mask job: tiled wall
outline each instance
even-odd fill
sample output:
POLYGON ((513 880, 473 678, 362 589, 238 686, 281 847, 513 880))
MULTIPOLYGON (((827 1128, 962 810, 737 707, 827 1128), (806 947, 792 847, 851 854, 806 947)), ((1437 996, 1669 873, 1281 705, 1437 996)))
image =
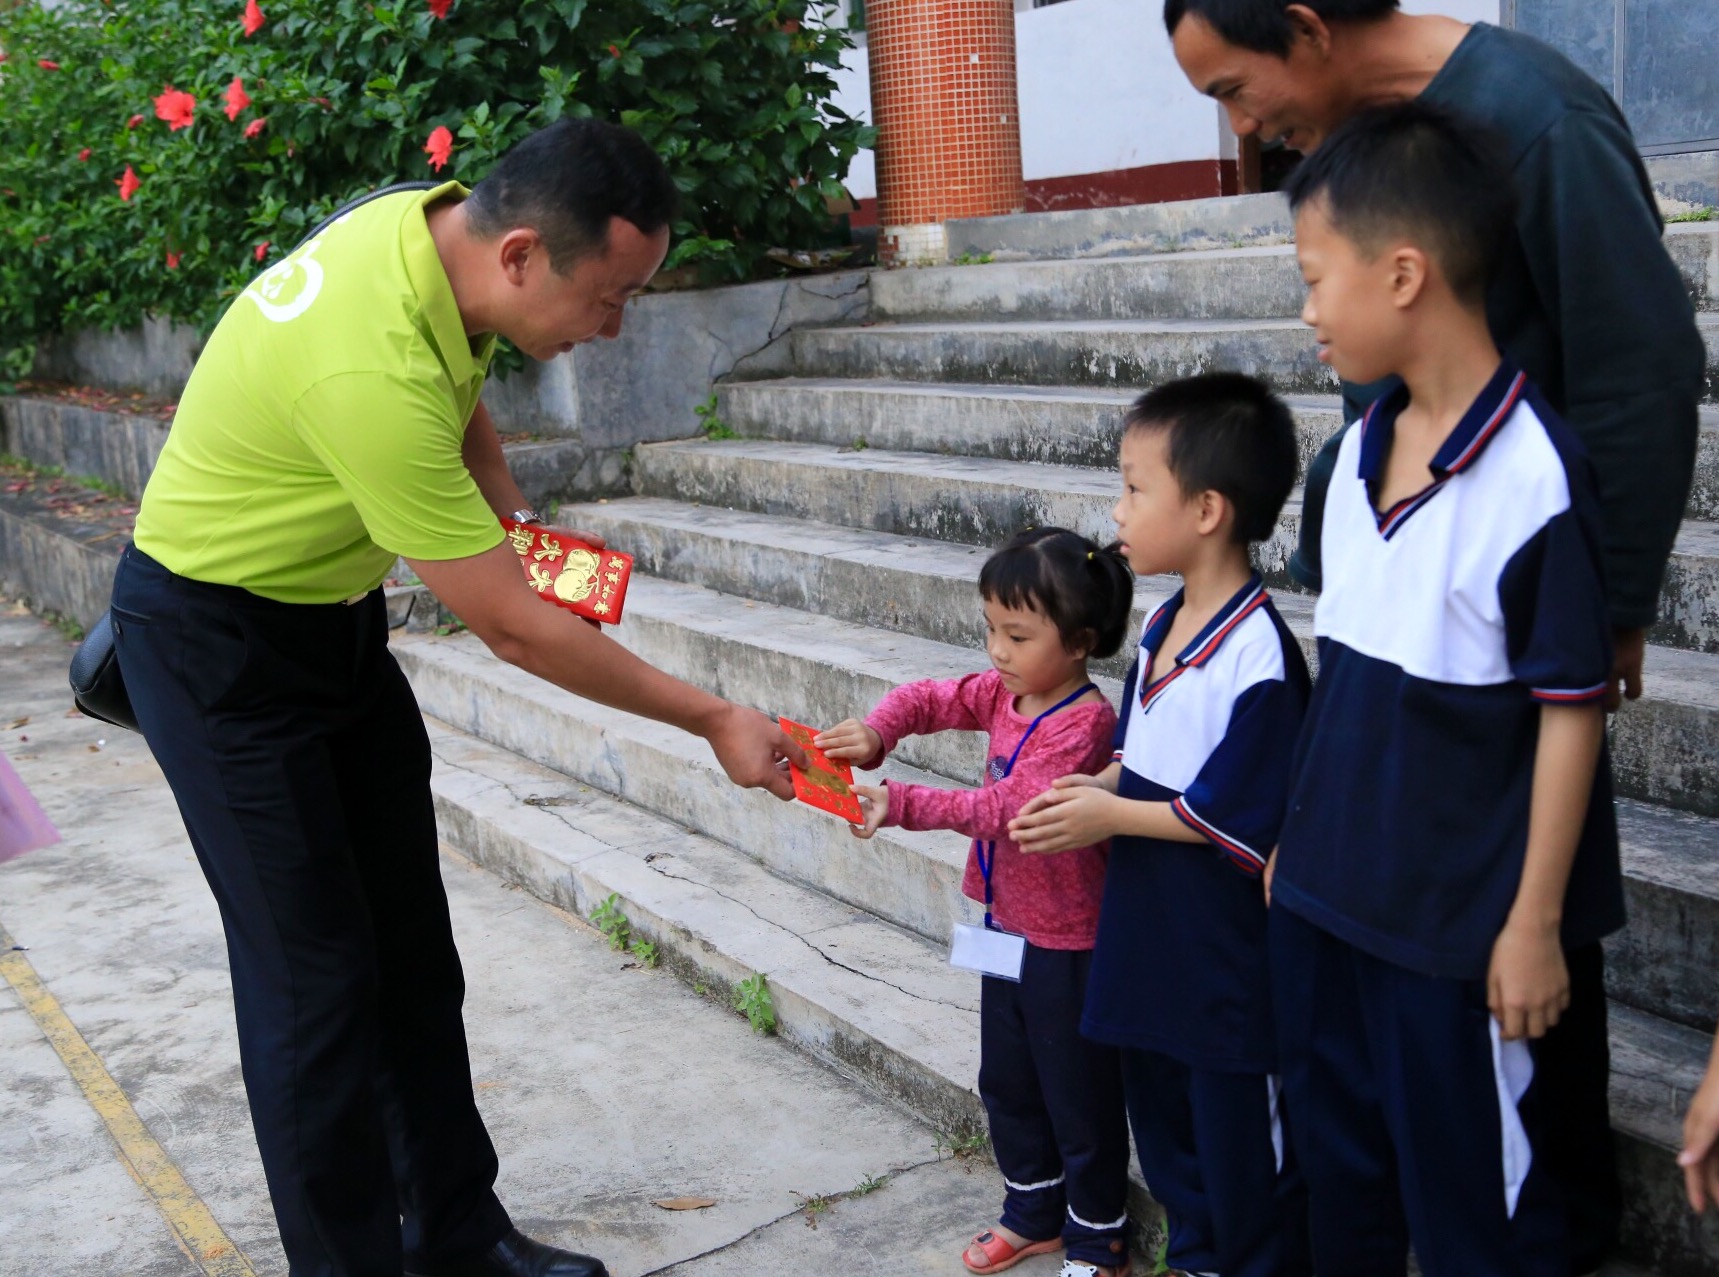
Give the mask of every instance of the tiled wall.
MULTIPOLYGON (((1016 82, 1014 9, 1010 0, 874 0, 867 10, 873 120, 878 127, 877 170, 886 253, 893 228, 935 225, 951 218, 1020 212, 1024 205, 1016 82)), ((924 255, 917 239, 909 256, 924 255)))

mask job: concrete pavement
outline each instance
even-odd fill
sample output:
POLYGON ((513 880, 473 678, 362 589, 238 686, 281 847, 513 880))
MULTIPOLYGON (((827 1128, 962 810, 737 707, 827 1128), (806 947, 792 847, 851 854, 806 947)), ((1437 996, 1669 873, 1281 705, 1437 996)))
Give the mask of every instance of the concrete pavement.
MULTIPOLYGON (((467 1022, 479 1102, 503 1160, 499 1191, 519 1225, 537 1236, 603 1256, 618 1276, 822 1270, 958 1275, 961 1242, 991 1217, 1002 1187, 989 1163, 939 1160, 934 1132, 855 1085, 837 1077, 662 973, 627 967, 592 929, 450 854, 443 868, 468 981, 467 1022), (708 1210, 669 1212, 650 1203, 683 1194, 717 1199, 708 1210), (876 1191, 828 1202, 883 1178, 876 1191)), ((70 646, 49 626, 0 602, 0 746, 65 835, 65 842, 0 866, 0 921, 201 1203, 258 1277, 285 1274, 243 1098, 220 924, 165 785, 139 737, 68 714, 64 674, 70 646)), ((213 1271, 181 1247, 156 1203, 123 1166, 108 1128, 12 988, 0 988, 0 1040, 8 1081, 0 1096, 0 1273, 15 1277, 80 1273, 163 1277, 213 1271)), ((1058 1261, 1046 1256, 1023 1266, 1024 1277, 1048 1277, 1058 1261)))

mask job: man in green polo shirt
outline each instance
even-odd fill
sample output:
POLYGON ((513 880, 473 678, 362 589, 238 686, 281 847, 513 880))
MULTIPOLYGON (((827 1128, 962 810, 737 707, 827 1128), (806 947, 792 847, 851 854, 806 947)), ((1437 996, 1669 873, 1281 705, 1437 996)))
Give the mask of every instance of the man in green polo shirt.
POLYGON ((677 190, 659 159, 634 132, 597 121, 563 121, 524 140, 471 193, 456 184, 384 195, 341 217, 242 292, 214 332, 190 379, 116 577, 112 612, 118 658, 139 724, 172 787, 226 926, 244 1079, 281 1236, 294 1277, 606 1277, 600 1261, 544 1246, 516 1232, 492 1190, 498 1160, 474 1104, 461 1014, 464 986, 439 873, 427 735, 409 686, 389 652, 381 585, 399 555, 497 655, 565 689, 702 735, 734 782, 792 796, 781 760, 804 756, 769 720, 660 673, 576 617, 526 591, 497 516, 532 520, 479 396, 497 334, 541 360, 620 330, 622 308, 663 262, 677 190))

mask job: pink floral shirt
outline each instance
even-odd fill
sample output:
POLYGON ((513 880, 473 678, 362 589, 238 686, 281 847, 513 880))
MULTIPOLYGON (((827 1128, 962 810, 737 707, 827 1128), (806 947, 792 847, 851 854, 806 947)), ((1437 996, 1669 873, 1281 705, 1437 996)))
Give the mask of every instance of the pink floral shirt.
MULTIPOLYGON (((875 769, 903 737, 949 730, 983 731, 989 734, 987 777, 982 788, 952 790, 888 781, 889 809, 884 824, 919 830, 951 830, 996 845, 992 868, 993 916, 998 925, 1045 949, 1091 950, 1096 935, 1109 843, 1048 855, 1026 855, 1007 836, 1007 826, 1020 809, 1062 775, 1099 772, 1110 763, 1116 715, 1103 699, 1076 703, 1038 724, 1006 779, 997 778, 1033 720, 1021 716, 995 669, 949 681, 929 680, 899 687, 886 696, 865 721, 883 738, 882 752, 862 766, 875 769)), ((970 850, 963 886, 964 895, 982 903, 985 890, 976 852, 970 850)))

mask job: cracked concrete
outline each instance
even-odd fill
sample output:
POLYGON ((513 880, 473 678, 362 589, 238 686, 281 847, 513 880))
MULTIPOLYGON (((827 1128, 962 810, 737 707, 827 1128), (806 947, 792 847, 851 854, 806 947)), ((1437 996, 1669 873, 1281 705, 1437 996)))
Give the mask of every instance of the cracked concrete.
MULTIPOLYGON (((743 1020, 658 971, 628 970, 589 927, 453 856, 442 867, 469 985, 466 1013, 478 1099, 502 1157, 501 1193, 521 1227, 604 1257, 618 1277, 654 1274, 800 1273, 805 1267, 913 1270, 958 1277, 961 1245, 991 1218, 1001 1192, 994 1170, 983 1163, 936 1161, 933 1130, 777 1041, 752 1034, 743 1020), (689 1193, 718 1199, 707 1211, 667 1212, 650 1202, 689 1193), (807 1199, 840 1195, 886 1175, 885 1187, 809 1214, 807 1199)), ((0 615, 0 725, 27 716, 30 722, 0 731, 0 745, 66 835, 65 843, 0 866, 0 917, 160 1141, 262 1277, 284 1275, 242 1097, 220 925, 167 791, 139 738, 65 713, 65 643, 37 619, 0 615)), ((10 1208, 0 1214, 0 1271, 11 1277, 43 1277, 67 1271, 174 1277, 192 1270, 154 1210, 122 1168, 100 1123, 9 990, 0 990, 0 1036, 10 1083, 0 1095, 0 1165, 10 1208)), ((518 801, 518 810, 549 820, 579 809, 518 801)), ((572 796, 566 783, 520 787, 539 799, 572 796)), ((1051 1277, 1056 1260, 1044 1256, 1024 1276, 1051 1277)))

